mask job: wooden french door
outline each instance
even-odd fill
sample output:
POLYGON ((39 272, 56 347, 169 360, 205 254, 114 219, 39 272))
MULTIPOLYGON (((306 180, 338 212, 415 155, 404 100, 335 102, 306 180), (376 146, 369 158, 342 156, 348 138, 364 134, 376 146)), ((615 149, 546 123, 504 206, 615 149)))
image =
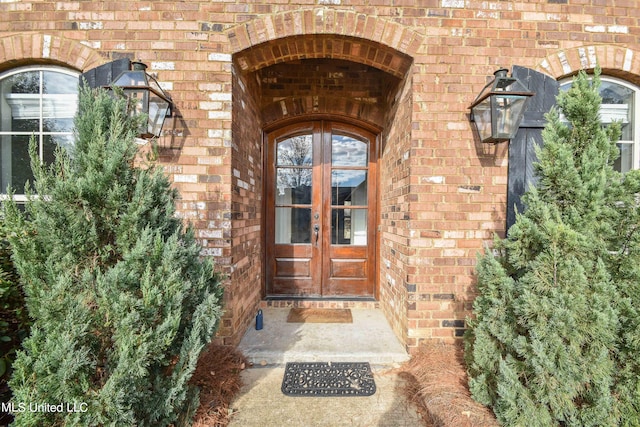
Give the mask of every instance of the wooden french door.
POLYGON ((375 267, 376 181, 375 135, 354 126, 326 121, 317 121, 283 128, 268 135, 266 191, 266 290, 268 296, 319 297, 375 297, 375 267))

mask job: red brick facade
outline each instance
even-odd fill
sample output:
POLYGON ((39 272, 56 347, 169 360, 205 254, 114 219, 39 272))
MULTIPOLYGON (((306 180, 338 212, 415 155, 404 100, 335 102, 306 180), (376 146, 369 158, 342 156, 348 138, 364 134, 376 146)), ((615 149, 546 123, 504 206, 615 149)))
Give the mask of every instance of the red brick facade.
MULTIPOLYGON (((399 337, 410 348, 427 339, 452 340, 461 333, 474 296, 474 267, 477 254, 494 233, 505 233, 508 144, 482 145, 475 138, 468 118, 470 104, 496 69, 520 64, 559 79, 599 64, 606 73, 640 84, 640 7, 635 0, 529 0, 525 1, 413 0, 141 1, 119 2, 6 0, 0 3, 0 72, 27 65, 46 64, 62 66, 82 72, 123 56, 145 62, 174 99, 175 112, 159 141, 162 164, 181 194, 180 215, 194 224, 204 247, 203 255, 215 257, 219 269, 226 274, 226 312, 218 335, 228 343, 236 343, 252 320, 264 296, 264 130, 307 117, 328 117, 360 122, 380 129, 377 250, 377 302, 369 304, 383 309, 399 337)), ((318 302, 314 304, 358 305, 352 302, 318 302)))

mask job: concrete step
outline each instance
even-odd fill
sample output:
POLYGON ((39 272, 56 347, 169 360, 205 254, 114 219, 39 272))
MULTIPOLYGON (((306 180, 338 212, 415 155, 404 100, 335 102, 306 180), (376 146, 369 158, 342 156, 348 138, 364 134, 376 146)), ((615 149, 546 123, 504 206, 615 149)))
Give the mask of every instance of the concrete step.
POLYGON ((248 329, 238 347, 251 363, 258 366, 283 366, 288 362, 368 362, 374 367, 395 367, 409 359, 407 352, 395 335, 381 310, 373 309, 351 309, 354 323, 286 323, 289 308, 263 308, 263 329, 257 331, 253 325, 248 329))

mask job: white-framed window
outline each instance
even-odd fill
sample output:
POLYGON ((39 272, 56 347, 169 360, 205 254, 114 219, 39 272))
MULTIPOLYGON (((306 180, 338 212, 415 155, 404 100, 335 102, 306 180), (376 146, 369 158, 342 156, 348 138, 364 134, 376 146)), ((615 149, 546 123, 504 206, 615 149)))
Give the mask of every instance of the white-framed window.
POLYGON ((28 152, 30 137, 36 137, 40 159, 45 163, 52 163, 56 146, 62 146, 68 149, 74 145, 73 122, 78 106, 78 93, 79 73, 61 67, 45 66, 33 66, 17 68, 0 74, 0 194, 6 194, 9 186, 13 189, 16 201, 23 201, 25 182, 34 180, 28 152))
MULTIPOLYGON (((634 107, 640 104, 640 88, 622 79, 601 75, 600 93, 602 100, 600 114, 603 124, 608 124, 617 121, 621 123, 621 137, 617 144, 620 151, 620 157, 616 160, 614 165, 615 169, 623 173, 633 169, 640 169, 640 108, 634 107)), ((560 90, 568 90, 572 83, 572 79, 561 81, 560 90)))

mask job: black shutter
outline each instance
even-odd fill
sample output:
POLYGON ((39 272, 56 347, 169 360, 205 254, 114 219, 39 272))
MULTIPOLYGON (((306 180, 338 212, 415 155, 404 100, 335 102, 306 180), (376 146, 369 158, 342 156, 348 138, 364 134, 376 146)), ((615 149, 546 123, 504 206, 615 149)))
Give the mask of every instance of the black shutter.
POLYGON ((536 159, 534 146, 542 146, 542 131, 546 123, 544 116, 555 104, 555 99, 559 90, 559 84, 554 78, 524 67, 514 66, 512 70, 512 75, 521 81, 530 91, 535 92, 534 96, 528 100, 523 119, 515 138, 511 140, 509 148, 507 202, 507 231, 515 222, 516 212, 523 212, 524 208, 521 198, 530 185, 535 185, 535 179, 533 169, 533 164, 536 159))
POLYGON ((116 77, 117 77, 124 71, 130 70, 130 60, 127 58, 122 58, 97 67, 87 71, 81 75, 80 83, 81 85, 85 83, 91 88, 96 88, 110 85, 116 77))

